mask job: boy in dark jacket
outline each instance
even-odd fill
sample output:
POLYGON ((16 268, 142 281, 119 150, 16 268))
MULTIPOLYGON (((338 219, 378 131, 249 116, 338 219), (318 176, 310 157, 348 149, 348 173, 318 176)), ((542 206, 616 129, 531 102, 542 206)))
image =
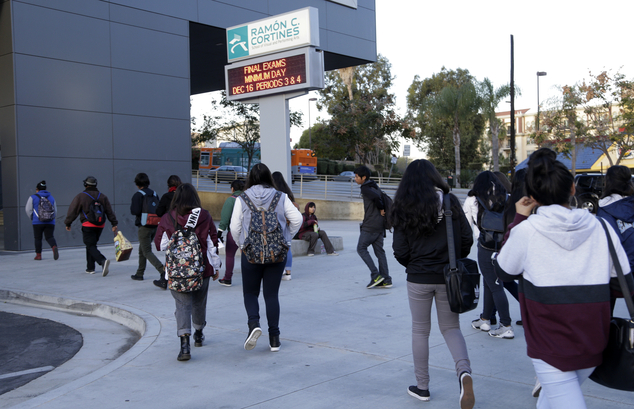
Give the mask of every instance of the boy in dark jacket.
POLYGON ((381 192, 376 182, 370 179, 371 174, 369 169, 365 166, 361 166, 354 170, 355 176, 355 182, 361 186, 361 192, 364 203, 364 218, 360 229, 361 231, 357 247, 357 252, 370 270, 371 274, 371 282, 365 287, 369 288, 378 287, 392 287, 392 279, 389 273, 387 260, 383 245, 385 234, 384 224, 385 214, 384 206, 381 196, 381 192), (367 249, 371 244, 378 260, 379 268, 375 266, 374 262, 367 249))
POLYGON ((108 273, 110 261, 98 251, 97 244, 105 224, 105 217, 102 224, 95 224, 88 220, 87 214, 90 213, 91 204, 98 201, 103 207, 105 215, 112 225, 112 232, 116 235, 118 222, 107 197, 99 192, 97 188, 97 180, 94 176, 89 176, 83 181, 85 190, 77 195, 72 201, 67 212, 67 216, 65 220, 66 230, 71 232, 71 224, 79 215, 82 228, 83 241, 86 246, 86 254, 87 264, 86 273, 91 274, 95 274, 95 263, 102 265, 102 276, 106 276, 108 273))
POLYGON ((30 196, 25 207, 26 214, 31 219, 34 233, 34 239, 36 255, 34 260, 42 260, 41 256, 42 250, 42 235, 53 250, 54 260, 59 259, 59 254, 55 238, 54 239, 55 220, 57 213, 57 205, 55 200, 51 194, 47 191, 46 182, 43 180, 37 184, 35 194, 30 196), (54 211, 52 220, 41 220, 38 211, 40 202, 44 197, 52 204, 54 211))
POLYGON ((315 214, 316 206, 314 202, 308 202, 305 207, 305 210, 303 214, 303 221, 298 234, 298 238, 302 240, 309 241, 308 256, 315 256, 315 249, 318 239, 321 239, 328 255, 333 256, 338 256, 325 231, 320 229, 318 225, 318 220, 315 214))
POLYGON ((157 226, 149 225, 143 225, 141 220, 143 211, 143 205, 146 195, 150 197, 154 196, 155 199, 158 203, 158 196, 153 190, 149 189, 150 180, 147 174, 143 173, 136 174, 134 182, 138 190, 132 197, 130 209, 132 215, 136 216, 134 225, 138 227, 139 251, 139 263, 138 268, 135 274, 131 275, 131 279, 141 281, 144 279, 144 273, 146 266, 148 260, 159 273, 159 279, 152 281, 154 285, 163 289, 167 289, 167 282, 164 278, 164 267, 162 262, 152 253, 152 242, 157 230, 157 226))

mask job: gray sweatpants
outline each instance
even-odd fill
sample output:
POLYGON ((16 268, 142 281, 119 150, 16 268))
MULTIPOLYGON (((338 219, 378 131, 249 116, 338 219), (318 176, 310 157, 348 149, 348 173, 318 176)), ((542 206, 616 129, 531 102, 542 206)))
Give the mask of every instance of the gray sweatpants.
POLYGON ((420 284, 407 282, 408 297, 412 318, 412 347, 417 387, 423 390, 429 390, 429 337, 431 329, 431 315, 432 303, 435 296, 438 321, 438 325, 453 358, 457 376, 466 371, 471 373, 470 363, 465 340, 461 332, 459 324, 459 314, 451 312, 447 298, 446 287, 443 283, 438 285, 430 284, 420 284))
POLYGON ((174 314, 176 319, 177 329, 177 335, 180 336, 187 334, 192 334, 192 320, 194 329, 200 330, 204 329, 206 322, 206 310, 208 289, 210 277, 203 279, 202 287, 199 290, 191 292, 179 292, 170 290, 175 302, 176 309, 174 314))

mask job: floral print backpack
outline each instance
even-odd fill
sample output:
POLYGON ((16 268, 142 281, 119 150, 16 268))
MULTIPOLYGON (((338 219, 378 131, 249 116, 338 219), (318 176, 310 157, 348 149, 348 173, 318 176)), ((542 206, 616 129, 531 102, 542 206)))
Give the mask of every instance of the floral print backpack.
POLYGON ((198 238, 194 230, 201 210, 199 207, 192 210, 192 211, 185 226, 181 226, 174 220, 175 231, 171 236, 166 253, 166 269, 168 276, 168 289, 180 292, 190 292, 198 290, 202 287, 203 279, 203 274, 205 269, 204 260, 204 255, 198 238))

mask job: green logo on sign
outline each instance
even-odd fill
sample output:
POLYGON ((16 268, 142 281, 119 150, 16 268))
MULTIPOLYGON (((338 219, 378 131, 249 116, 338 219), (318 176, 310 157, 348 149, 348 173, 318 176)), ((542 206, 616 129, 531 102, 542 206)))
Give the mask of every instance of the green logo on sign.
POLYGON ((227 35, 228 43, 228 59, 230 60, 242 57, 249 56, 248 37, 248 26, 244 26, 229 30, 227 35))

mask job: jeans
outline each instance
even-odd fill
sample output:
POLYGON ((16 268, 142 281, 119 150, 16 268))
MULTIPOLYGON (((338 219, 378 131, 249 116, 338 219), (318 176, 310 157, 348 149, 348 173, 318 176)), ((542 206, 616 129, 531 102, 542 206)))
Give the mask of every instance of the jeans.
POLYGON ((146 268, 146 262, 149 261, 160 274, 160 278, 164 278, 164 265, 156 256, 152 251, 152 246, 157 227, 140 226, 138 229, 139 247, 139 263, 137 271, 135 275, 142 277, 146 268))
POLYGON ((537 401, 537 409, 553 409, 564 408, 585 409, 586 405, 581 389, 581 385, 594 371, 595 367, 582 369, 574 371, 561 371, 554 367, 539 359, 532 359, 533 365, 538 378, 542 386, 542 390, 537 401))
POLYGON ((229 231, 226 236, 225 242, 226 248, 225 252, 226 256, 225 261, 226 265, 224 279, 226 280, 230 280, 232 279, 235 262, 235 255, 237 251, 238 247, 229 231))
POLYGON ((55 224, 33 224, 35 250, 35 252, 39 254, 42 253, 42 236, 44 236, 48 244, 52 247, 56 246, 56 241, 53 235, 54 234, 55 224))
POLYGON ((309 242, 308 254, 315 254, 315 247, 317 243, 318 239, 321 239, 324 245, 326 251, 329 255, 334 252, 334 248, 329 239, 325 231, 321 230, 318 232, 308 232, 303 234, 302 239, 309 242))
POLYGON ((203 279, 202 287, 199 290, 191 292, 178 292, 170 289, 170 291, 175 301, 175 315, 177 327, 177 335, 180 336, 188 334, 192 334, 191 326, 193 320, 193 327, 197 330, 203 330, 206 324, 206 314, 207 298, 209 282, 209 277, 203 279))
POLYGON ((422 284, 407 282, 408 297, 412 318, 412 347, 415 373, 418 389, 429 390, 429 370, 428 366, 429 356, 429 337, 431 329, 431 317, 432 303, 435 298, 439 329, 451 354, 455 364, 456 374, 458 376, 465 371, 471 373, 471 369, 465 340, 460 329, 459 314, 451 312, 447 297, 446 286, 442 284, 422 284))
POLYGON ((478 264, 483 277, 484 285, 489 291, 484 293, 484 308, 482 316, 486 319, 490 319, 493 311, 493 307, 497 308, 500 318, 500 323, 504 326, 511 326, 511 321, 508 300, 504 291, 503 281, 498 278, 491 260, 491 256, 493 251, 485 249, 478 245, 478 264))
POLYGON ((289 248, 286 261, 285 270, 290 271, 291 271, 292 267, 292 253, 291 248, 289 248))
POLYGON ((370 270, 372 279, 376 279, 379 275, 383 276, 386 281, 391 281, 391 278, 389 274, 388 265, 385 252, 383 248, 384 236, 384 232, 374 233, 370 233, 365 231, 361 231, 358 242, 357 248, 357 252, 370 270), (379 268, 378 271, 367 249, 371 245, 378 260, 379 268))
POLYGON ((87 271, 95 271, 95 263, 102 265, 107 258, 100 253, 97 247, 98 242, 101 234, 104 228, 82 226, 83 241, 86 246, 87 271))
POLYGON ((244 304, 248 317, 248 324, 259 324, 260 319, 258 299, 261 285, 266 307, 266 314, 267 318, 269 335, 280 335, 279 324, 280 308, 278 294, 282 276, 285 266, 285 261, 271 264, 253 264, 249 263, 245 255, 242 253, 241 262, 244 304))
MULTIPOLYGON (((497 310, 494 304, 493 299, 486 285, 483 288, 483 297, 482 295, 483 302, 483 306, 487 304, 492 303, 493 304, 491 316, 487 319, 492 319, 495 317, 497 310)), ((504 281, 503 284, 504 288, 519 302, 519 297, 518 286, 517 282, 513 281, 504 281)), ((486 319, 488 317, 483 317, 486 319)))

